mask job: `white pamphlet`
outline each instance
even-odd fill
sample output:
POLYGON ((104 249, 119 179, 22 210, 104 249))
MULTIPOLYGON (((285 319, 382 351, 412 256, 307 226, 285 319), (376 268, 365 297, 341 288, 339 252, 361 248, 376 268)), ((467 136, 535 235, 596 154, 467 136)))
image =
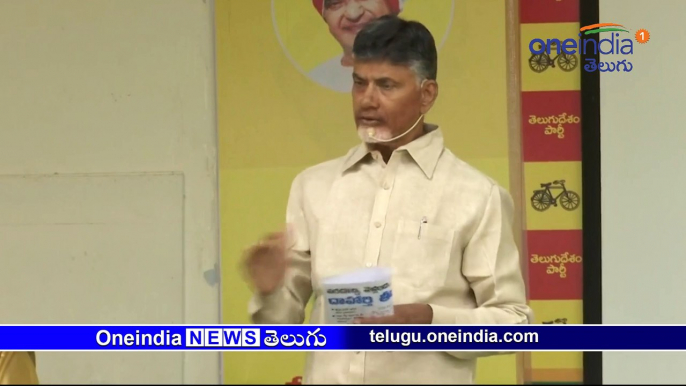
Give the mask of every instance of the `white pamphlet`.
POLYGON ((355 318, 364 317, 387 316, 393 315, 393 303, 391 283, 391 269, 384 267, 372 267, 325 278, 322 282, 326 320, 326 324, 351 324, 355 318))

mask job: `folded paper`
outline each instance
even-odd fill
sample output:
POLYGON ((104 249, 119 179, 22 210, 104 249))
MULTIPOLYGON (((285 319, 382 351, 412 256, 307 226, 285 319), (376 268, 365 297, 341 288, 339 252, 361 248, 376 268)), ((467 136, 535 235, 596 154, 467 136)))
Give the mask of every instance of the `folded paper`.
POLYGON ((384 267, 372 267, 358 270, 326 278, 321 282, 324 290, 326 323, 331 324, 351 324, 355 318, 365 317, 388 316, 393 315, 393 301, 391 283, 391 269, 384 267))

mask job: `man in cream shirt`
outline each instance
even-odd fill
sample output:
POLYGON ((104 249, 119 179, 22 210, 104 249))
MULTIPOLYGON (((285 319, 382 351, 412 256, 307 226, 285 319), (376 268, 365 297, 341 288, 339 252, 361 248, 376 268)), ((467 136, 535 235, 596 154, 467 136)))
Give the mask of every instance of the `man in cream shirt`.
MULTIPOLYGON (((404 21, 393 14, 376 19, 358 33, 353 50, 355 57, 352 92, 354 117, 362 143, 343 156, 306 169, 294 179, 287 207, 288 231, 272 233, 246 251, 245 263, 247 276, 255 292, 248 308, 254 322, 266 324, 304 324, 306 304, 313 297, 313 311, 308 323, 324 324, 324 308, 321 284, 323 278, 363 267, 391 266, 395 308, 393 316, 362 319, 359 323, 392 324, 524 324, 532 322, 532 313, 527 304, 519 257, 512 233, 513 202, 508 192, 491 179, 458 158, 444 146, 441 127, 423 121, 438 95, 436 46, 433 37, 421 23, 404 21)), ((494 352, 309 352, 303 382, 310 384, 418 383, 473 384, 477 357, 498 354, 494 352)))

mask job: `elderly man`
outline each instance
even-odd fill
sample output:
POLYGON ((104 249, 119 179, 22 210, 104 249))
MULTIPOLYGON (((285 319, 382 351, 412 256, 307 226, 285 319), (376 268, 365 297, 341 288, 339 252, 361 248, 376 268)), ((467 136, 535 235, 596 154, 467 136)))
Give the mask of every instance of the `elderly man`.
MULTIPOLYGON (((307 302, 315 295, 310 323, 324 323, 324 307, 321 284, 323 278, 363 267, 391 267, 395 308, 392 316, 361 319, 359 323, 399 324, 530 324, 532 313, 527 304, 519 257, 512 233, 513 202, 508 192, 490 178, 461 160, 444 146, 441 127, 423 121, 438 96, 436 46, 430 32, 421 24, 390 15, 379 18, 360 31, 353 46, 354 62, 352 95, 355 123, 362 142, 343 156, 306 169, 294 178, 287 207, 288 231, 272 233, 245 253, 247 273, 255 293, 248 309, 255 323, 304 323, 307 302)), ((309 352, 304 383, 473 383, 477 357, 496 354, 495 352, 309 352)))
POLYGON ((343 53, 321 64, 310 71, 309 75, 320 83, 333 90, 343 92, 350 92, 352 84, 351 78, 353 63, 352 55, 353 43, 358 32, 366 25, 379 17, 390 14, 398 15, 402 10, 405 0, 313 0, 313 5, 326 23, 331 34, 341 46, 343 53))

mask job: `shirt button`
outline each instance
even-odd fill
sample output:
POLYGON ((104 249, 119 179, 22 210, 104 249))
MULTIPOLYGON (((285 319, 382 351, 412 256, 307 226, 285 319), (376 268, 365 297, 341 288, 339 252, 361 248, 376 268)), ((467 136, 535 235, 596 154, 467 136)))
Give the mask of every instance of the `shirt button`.
POLYGON ((383 188, 384 190, 388 190, 390 189, 390 185, 388 183, 384 183, 383 188))
POLYGON ((366 267, 371 267, 372 265, 372 263, 366 263, 366 267))
POLYGON ((376 228, 380 228, 382 224, 380 223, 382 222, 378 222, 378 221, 374 223, 374 224, 376 228))

